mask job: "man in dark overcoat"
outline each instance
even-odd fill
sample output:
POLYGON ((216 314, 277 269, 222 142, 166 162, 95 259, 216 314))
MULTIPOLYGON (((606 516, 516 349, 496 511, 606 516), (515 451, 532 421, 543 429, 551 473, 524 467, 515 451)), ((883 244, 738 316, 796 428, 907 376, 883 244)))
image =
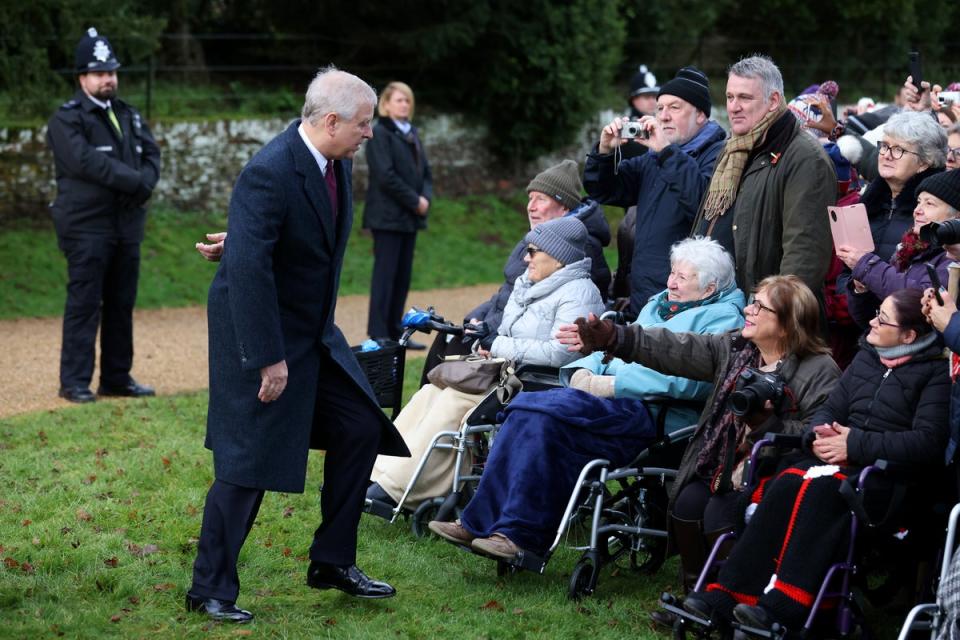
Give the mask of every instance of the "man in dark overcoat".
POLYGON ((50 208, 60 248, 67 259, 68 281, 64 313, 60 367, 60 397, 75 403, 93 402, 96 398, 89 388, 95 367, 97 334, 100 329, 100 380, 97 395, 138 397, 155 395, 151 387, 137 383, 130 375, 133 362, 133 313, 137 292, 141 244, 143 240, 147 212, 144 207, 159 179, 160 150, 138 110, 117 97, 119 62, 108 39, 90 27, 76 46, 75 60, 78 88, 72 99, 65 102, 49 120, 46 140, 55 160, 57 195, 50 208))
POLYGON ((186 597, 186 607, 222 621, 248 622, 253 615, 235 605, 239 587, 236 564, 240 549, 255 519, 265 490, 303 493, 309 448, 326 449, 321 505, 322 521, 311 544, 307 584, 318 589, 338 589, 361 598, 391 597, 396 591, 388 584, 370 579, 355 564, 357 529, 373 463, 378 454, 409 456, 402 438, 377 405, 371 389, 334 318, 342 261, 352 222, 351 159, 364 140, 370 139, 375 92, 356 76, 331 68, 321 71, 308 87, 302 118, 269 143, 245 166, 235 185, 228 216, 228 241, 208 296, 210 391, 206 444, 213 452, 215 479, 207 495, 192 585, 186 597))

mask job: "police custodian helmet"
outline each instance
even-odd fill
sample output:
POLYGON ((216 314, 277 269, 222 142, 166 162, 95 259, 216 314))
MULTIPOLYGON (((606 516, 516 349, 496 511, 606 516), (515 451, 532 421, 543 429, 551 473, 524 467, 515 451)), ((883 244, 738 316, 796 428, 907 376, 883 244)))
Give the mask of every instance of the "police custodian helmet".
POLYGON ((99 34, 95 28, 91 27, 80 40, 77 45, 75 53, 76 73, 83 73, 97 71, 114 71, 121 66, 116 57, 113 49, 107 38, 99 34))

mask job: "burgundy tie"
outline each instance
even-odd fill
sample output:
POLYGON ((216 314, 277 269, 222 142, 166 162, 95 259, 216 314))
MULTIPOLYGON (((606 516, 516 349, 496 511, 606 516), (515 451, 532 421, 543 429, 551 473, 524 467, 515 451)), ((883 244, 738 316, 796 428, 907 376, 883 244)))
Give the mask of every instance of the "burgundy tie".
POLYGON ((332 208, 334 222, 337 218, 338 204, 338 194, 334 163, 332 159, 327 164, 327 169, 325 173, 325 180, 332 208))

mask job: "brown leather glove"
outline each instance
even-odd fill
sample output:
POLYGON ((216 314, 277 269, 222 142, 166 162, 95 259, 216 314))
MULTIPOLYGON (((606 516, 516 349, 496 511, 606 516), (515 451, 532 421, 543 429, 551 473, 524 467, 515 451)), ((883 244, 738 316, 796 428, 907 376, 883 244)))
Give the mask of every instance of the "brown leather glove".
POLYGON ((582 317, 575 320, 582 345, 580 351, 585 355, 598 351, 610 351, 617 345, 617 332, 612 320, 605 320, 595 319, 590 321, 582 317))

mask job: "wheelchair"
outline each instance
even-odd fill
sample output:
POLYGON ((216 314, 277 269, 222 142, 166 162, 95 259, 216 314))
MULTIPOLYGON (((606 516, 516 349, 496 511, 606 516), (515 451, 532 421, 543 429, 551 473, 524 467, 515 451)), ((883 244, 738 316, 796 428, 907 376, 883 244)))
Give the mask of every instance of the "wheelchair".
POLYGON ((945 591, 947 581, 951 575, 951 568, 956 575, 956 568, 952 566, 960 558, 957 554, 957 529, 960 518, 960 504, 956 504, 952 509, 949 515, 947 530, 943 546, 942 559, 940 570, 940 587, 937 593, 936 602, 917 604, 907 615, 899 633, 898 640, 908 640, 912 632, 929 632, 931 640, 937 638, 945 631, 943 627, 948 621, 946 600, 950 596, 945 591))
MULTIPOLYGON (((550 547, 542 554, 522 549, 511 559, 496 558, 498 577, 524 570, 543 574, 553 553, 574 529, 588 531, 586 544, 572 545, 574 549, 584 552, 572 570, 568 588, 568 598, 577 599, 593 594, 603 567, 628 556, 631 569, 650 575, 657 572, 667 557, 667 505, 669 484, 676 476, 682 454, 695 430, 696 424, 666 434, 665 424, 668 411, 683 408, 698 414, 703 403, 663 399, 646 401, 648 406, 656 410, 657 437, 653 443, 642 451, 627 467, 612 469, 607 459, 593 459, 581 469, 550 547)), ((437 516, 450 514, 441 508, 437 516)), ((476 553, 469 547, 460 545, 465 551, 476 553)))
MULTIPOLYGON (((483 463, 497 428, 496 416, 518 389, 506 387, 502 384, 490 392, 469 414, 457 430, 444 430, 436 433, 421 458, 396 505, 369 499, 365 500, 364 511, 393 523, 402 515, 410 518, 411 530, 416 537, 425 537, 428 533, 426 524, 433 520, 454 520, 469 500, 482 471, 483 463), (431 456, 438 451, 453 451, 455 456, 453 481, 450 493, 426 499, 412 509, 407 506, 408 497, 426 468, 431 456), (463 474, 464 460, 472 460, 468 472, 463 474)), ((404 330, 398 345, 403 347, 415 331, 429 333, 433 331, 458 336, 463 335, 463 327, 448 322, 431 307, 425 310, 414 308, 405 314, 402 323, 404 330)), ((533 391, 559 386, 559 372, 556 368, 534 365, 521 365, 512 375, 516 378, 511 383, 519 382, 523 389, 533 391)), ((401 371, 398 392, 403 388, 401 371)), ((393 418, 400 412, 395 408, 393 418)))
MULTIPOLYGON (((800 629, 788 629, 776 623, 769 629, 754 628, 735 621, 702 618, 685 610, 680 598, 668 592, 661 594, 661 607, 676 616, 673 632, 674 639, 684 639, 688 633, 699 639, 756 637, 780 640, 788 638, 833 637, 850 637, 858 628, 864 637, 871 635, 856 588, 870 600, 872 595, 866 584, 870 569, 866 561, 867 551, 874 551, 886 563, 891 558, 915 558, 929 553, 930 545, 921 526, 917 531, 889 526, 888 520, 896 505, 891 504, 886 514, 877 521, 863 508, 868 483, 876 479, 896 480, 900 466, 885 460, 878 460, 862 469, 854 481, 841 484, 841 491, 850 506, 851 517, 848 527, 847 544, 841 559, 830 566, 819 587, 804 623, 800 629)), ((752 490, 756 485, 755 471, 762 450, 769 447, 781 449, 798 449, 802 443, 799 435, 771 434, 755 444, 751 452, 745 483, 752 490)), ((693 591, 701 593, 723 564, 722 550, 737 538, 732 532, 719 536, 709 554, 693 591)), ((895 490, 892 503, 899 501, 895 490)))

